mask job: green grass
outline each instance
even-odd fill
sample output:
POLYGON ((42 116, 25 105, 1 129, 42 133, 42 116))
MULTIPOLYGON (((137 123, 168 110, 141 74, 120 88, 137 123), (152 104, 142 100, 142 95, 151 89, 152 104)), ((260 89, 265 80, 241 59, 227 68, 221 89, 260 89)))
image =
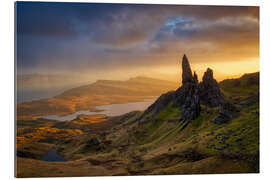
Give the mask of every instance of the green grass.
POLYGON ((256 96, 259 90, 259 85, 247 85, 247 77, 243 78, 240 78, 240 83, 235 87, 235 80, 227 80, 222 82, 220 86, 226 100, 232 103, 236 102, 244 106, 237 105, 237 114, 234 118, 223 124, 216 124, 213 122, 214 118, 218 115, 220 107, 212 108, 207 107, 212 113, 206 113, 203 109, 205 108, 202 104, 202 110, 199 117, 191 121, 183 121, 179 122, 179 118, 181 114, 181 108, 175 108, 170 105, 160 113, 156 115, 152 119, 148 119, 146 124, 143 124, 143 127, 136 136, 140 141, 138 149, 145 148, 149 150, 161 147, 164 149, 172 149, 167 154, 182 154, 186 151, 193 150, 206 157, 224 157, 230 159, 240 159, 247 162, 251 168, 257 172, 258 168, 258 161, 257 161, 259 149, 259 102, 256 96))
MULTIPOLYGON (((135 132, 135 134, 134 134, 137 140, 139 140, 141 143, 152 142, 156 139, 157 139, 163 135, 168 132, 166 126, 168 125, 168 121, 172 120, 177 122, 177 121, 180 116, 181 112, 180 113, 180 108, 176 108, 172 106, 172 103, 170 103, 167 108, 162 111, 153 118, 145 121, 147 121, 147 122, 141 130, 135 132)), ((145 120, 143 118, 142 121, 144 121, 145 120)), ((172 126, 176 127, 175 125, 172 126)))
MULTIPOLYGON (((248 95, 252 93, 258 93, 259 91, 259 85, 255 84, 250 85, 249 83, 248 85, 248 77, 250 76, 242 76, 241 78, 235 79, 230 79, 224 80, 221 82, 219 84, 222 91, 226 96, 232 96, 236 95, 240 96, 244 96, 248 95)), ((255 74, 251 74, 251 75, 255 76, 253 75, 259 76, 259 74, 253 73, 255 74)))
POLYGON ((179 118, 180 114, 180 108, 178 108, 172 107, 172 103, 170 103, 167 108, 158 114, 156 118, 161 119, 168 119, 175 118, 179 118))
MULTIPOLYGON (((142 142, 140 147, 155 148, 165 143, 172 142, 170 143, 176 142, 182 144, 180 147, 183 149, 187 149, 196 147, 201 153, 206 153, 207 156, 218 155, 239 156, 243 156, 248 154, 255 155, 259 150, 259 116, 255 113, 259 112, 259 102, 256 102, 244 108, 241 108, 238 116, 232 119, 227 123, 218 125, 213 123, 213 119, 218 115, 219 108, 210 108, 211 113, 207 113, 203 111, 203 105, 200 116, 190 123, 186 121, 178 122, 181 113, 181 109, 172 107, 171 104, 165 109, 148 122, 143 129, 135 134, 136 138, 142 142), (175 122, 171 125, 167 121, 171 119, 175 119, 175 122), (184 142, 186 146, 183 146, 184 142)), ((244 102, 242 95, 246 97, 252 92, 258 92, 258 87, 253 86, 249 89, 245 87, 245 80, 244 82, 242 86, 236 87, 232 86, 232 82, 227 83, 224 89, 228 88, 230 90, 228 91, 223 90, 226 94, 232 96, 232 98, 240 98, 238 102, 244 102), (240 93, 243 89, 245 93, 240 93)))

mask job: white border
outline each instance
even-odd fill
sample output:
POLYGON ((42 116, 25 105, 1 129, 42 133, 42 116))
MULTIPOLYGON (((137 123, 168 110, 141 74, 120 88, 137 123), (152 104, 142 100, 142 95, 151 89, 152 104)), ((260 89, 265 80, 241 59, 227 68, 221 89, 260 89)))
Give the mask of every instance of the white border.
MULTIPOLYGON (((158 180, 166 178, 173 179, 193 179, 197 178, 210 180, 213 179, 219 179, 238 178, 250 180, 255 178, 264 179, 269 179, 270 169, 270 148, 269 138, 270 120, 268 112, 270 108, 269 103, 270 91, 269 86, 270 68, 269 35, 270 31, 269 27, 270 17, 269 0, 206 0, 128 0, 130 1, 124 0, 93 0, 89 2, 102 2, 133 3, 175 4, 208 5, 233 5, 256 6, 260 6, 260 48, 261 86, 260 94, 261 93, 260 127, 261 161, 260 174, 247 174, 213 175, 190 175, 168 176, 138 176, 116 177, 91 177, 90 179, 123 179, 121 180, 130 179, 153 179, 158 180)), ((1 137, 0 146, 1 154, 0 161, 0 175, 1 179, 14 179, 14 158, 13 154, 14 142, 14 73, 14 1, 10 0, 1 0, 0 11, 1 12, 0 19, 1 31, 0 35, 1 49, 0 53, 1 57, 0 62, 0 84, 1 88, 0 95, 0 113, 1 117, 0 122, 0 139, 1 137)), ((89 179, 89 176, 84 178, 58 178, 56 179, 89 179)), ((75 2, 68 0, 58 0, 58 2, 75 2)), ((88 2, 90 1, 81 0, 78 2, 88 2)))
MULTIPOLYGON (((262 3, 260 1, 254 0, 245 0, 244 4, 242 0, 197 0, 77 0, 79 1, 71 0, 40 0, 38 1, 52 2, 92 2, 111 3, 125 3, 144 4, 177 4, 200 5, 232 5, 237 6, 235 5, 244 6, 258 6, 262 3)), ((38 0, 22 0, 25 1, 36 1, 38 0)))

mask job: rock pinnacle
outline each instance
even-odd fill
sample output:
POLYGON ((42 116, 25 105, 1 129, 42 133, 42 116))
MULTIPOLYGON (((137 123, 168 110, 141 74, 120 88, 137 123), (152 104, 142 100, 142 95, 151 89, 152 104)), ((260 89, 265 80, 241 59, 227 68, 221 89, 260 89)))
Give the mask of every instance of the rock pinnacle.
POLYGON ((185 54, 184 55, 182 59, 182 83, 183 85, 189 82, 192 82, 193 80, 193 78, 191 68, 188 60, 185 54))

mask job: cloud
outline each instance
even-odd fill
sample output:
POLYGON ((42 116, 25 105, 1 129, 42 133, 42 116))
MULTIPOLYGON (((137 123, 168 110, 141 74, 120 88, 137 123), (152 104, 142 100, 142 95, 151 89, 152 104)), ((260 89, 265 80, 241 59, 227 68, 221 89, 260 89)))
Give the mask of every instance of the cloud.
POLYGON ((151 54, 177 54, 177 52, 188 52, 201 61, 223 61, 227 57, 227 61, 244 60, 251 57, 258 57, 259 47, 259 31, 258 20, 248 17, 227 17, 214 20, 208 20, 194 19, 190 21, 185 21, 188 23, 180 23, 176 24, 172 27, 167 27, 160 31, 154 39, 153 41, 153 45, 149 46, 151 54))
POLYGON ((93 40, 97 40, 99 42, 112 44, 113 42, 125 45, 129 41, 132 43, 143 40, 148 39, 147 37, 157 30, 164 22, 164 21, 172 16, 179 16, 203 19, 217 19, 227 17, 243 16, 258 17, 258 8, 254 7, 212 6, 192 6, 170 5, 144 5, 136 4, 132 5, 126 4, 112 4, 80 3, 61 3, 31 2, 17 2, 17 23, 18 33, 49 36, 61 36, 70 37, 83 34, 83 35, 87 34, 91 36, 93 40), (129 36, 135 36, 132 38, 129 36))
POLYGON ((43 69, 60 72, 61 70, 70 71, 90 71, 94 69, 119 68, 166 65, 172 65, 179 59, 182 53, 188 53, 193 62, 232 61, 258 57, 259 47, 259 7, 225 6, 192 6, 158 5, 146 5, 78 3, 17 2, 18 66, 36 71, 43 69))
POLYGON ((151 40, 156 32, 160 30, 164 24, 169 22, 174 17, 183 19, 170 26, 185 26, 183 27, 174 29, 174 33, 179 35, 186 36, 192 35, 197 29, 188 30, 188 26, 192 23, 192 19, 196 19, 196 22, 203 21, 218 21, 221 19, 226 19, 232 17, 248 17, 251 19, 257 19, 259 15, 255 13, 258 8, 243 7, 199 6, 174 6, 164 5, 166 6, 156 5, 152 6, 146 5, 127 5, 127 7, 113 15, 111 19, 108 23, 102 25, 102 23, 95 27, 97 31, 93 35, 94 38, 92 39, 98 43, 102 43, 115 46, 122 46, 135 45, 140 43, 144 43, 151 40))

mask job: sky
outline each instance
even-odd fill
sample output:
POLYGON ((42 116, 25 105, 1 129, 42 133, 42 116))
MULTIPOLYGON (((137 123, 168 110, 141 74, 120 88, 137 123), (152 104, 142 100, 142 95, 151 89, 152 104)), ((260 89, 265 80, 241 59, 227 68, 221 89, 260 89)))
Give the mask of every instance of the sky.
POLYGON ((126 79, 136 76, 148 76, 179 81, 181 70, 179 65, 184 52, 187 56, 193 69, 201 76, 208 66, 212 68, 218 80, 239 75, 246 73, 259 71, 259 7, 224 6, 158 5, 134 4, 72 3, 40 2, 16 2, 16 6, 17 74, 56 74, 77 76, 91 80, 104 79, 126 79))

